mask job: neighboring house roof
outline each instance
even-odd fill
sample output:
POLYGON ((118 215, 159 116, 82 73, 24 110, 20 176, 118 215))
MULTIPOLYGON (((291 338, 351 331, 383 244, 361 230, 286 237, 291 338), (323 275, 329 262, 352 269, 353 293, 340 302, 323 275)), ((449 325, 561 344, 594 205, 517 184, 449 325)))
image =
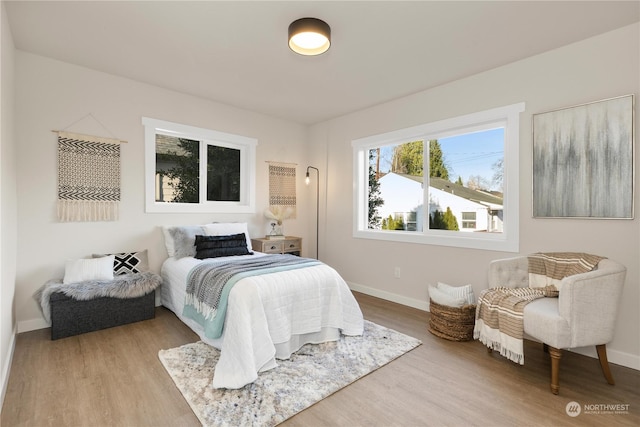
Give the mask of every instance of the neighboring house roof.
POLYGON ((156 134, 156 154, 175 154, 183 156, 187 153, 184 149, 177 145, 180 138, 161 134, 156 134))
MULTIPOLYGON (((497 206, 503 206, 503 198, 491 193, 484 191, 474 190, 441 178, 431 177, 429 180, 430 187, 438 189, 472 201, 478 202, 486 205, 497 206)), ((424 179, 422 176, 418 176, 405 174, 396 174, 403 177, 420 183, 424 183, 424 179)))

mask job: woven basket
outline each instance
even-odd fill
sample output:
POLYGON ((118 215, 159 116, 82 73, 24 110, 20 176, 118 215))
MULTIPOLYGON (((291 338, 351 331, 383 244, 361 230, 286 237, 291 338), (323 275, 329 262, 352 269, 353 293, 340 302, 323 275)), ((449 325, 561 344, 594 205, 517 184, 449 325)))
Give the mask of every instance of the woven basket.
POLYGON ((434 335, 452 341, 468 341, 473 340, 473 334, 475 323, 475 319, 476 305, 466 305, 460 308, 441 305, 430 300, 430 317, 428 330, 434 335))

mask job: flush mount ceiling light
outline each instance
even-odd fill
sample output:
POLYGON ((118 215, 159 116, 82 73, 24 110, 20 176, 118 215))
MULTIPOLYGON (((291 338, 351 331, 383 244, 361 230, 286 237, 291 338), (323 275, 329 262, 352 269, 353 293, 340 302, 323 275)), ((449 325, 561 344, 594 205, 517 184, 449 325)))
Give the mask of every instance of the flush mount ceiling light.
POLYGON ((289 47, 296 53, 309 56, 322 54, 329 49, 331 42, 331 30, 328 24, 320 19, 312 18, 301 18, 291 23, 288 30, 289 42, 289 47))

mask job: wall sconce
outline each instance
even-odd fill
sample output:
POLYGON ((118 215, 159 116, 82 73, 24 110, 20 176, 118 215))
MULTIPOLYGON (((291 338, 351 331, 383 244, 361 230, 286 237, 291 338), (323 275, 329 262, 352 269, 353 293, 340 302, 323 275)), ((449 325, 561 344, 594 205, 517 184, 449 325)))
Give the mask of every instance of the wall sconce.
POLYGON ((290 49, 299 54, 303 55, 312 56, 321 54, 327 51, 331 44, 331 30, 328 24, 320 19, 312 18, 302 18, 292 22, 289 26, 288 31, 289 45, 290 49))
POLYGON ((310 181, 310 177, 309 170, 314 169, 317 175, 316 188, 316 259, 319 259, 319 228, 319 170, 312 166, 308 166, 306 170, 306 174, 305 181, 306 185, 309 185, 310 181))

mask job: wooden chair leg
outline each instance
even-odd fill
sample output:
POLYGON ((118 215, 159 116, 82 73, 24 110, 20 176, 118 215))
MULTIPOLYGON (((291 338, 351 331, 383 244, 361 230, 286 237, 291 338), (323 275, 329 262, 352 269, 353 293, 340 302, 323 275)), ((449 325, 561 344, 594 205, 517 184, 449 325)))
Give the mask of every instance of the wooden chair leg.
POLYGON ((602 345, 597 345, 596 348, 601 368, 607 382, 611 385, 615 385, 615 384, 608 362, 606 350, 606 345, 604 344, 602 345))
POLYGON ((551 392, 556 396, 559 392, 559 368, 561 356, 561 350, 550 346, 548 346, 550 356, 551 360, 551 392))

